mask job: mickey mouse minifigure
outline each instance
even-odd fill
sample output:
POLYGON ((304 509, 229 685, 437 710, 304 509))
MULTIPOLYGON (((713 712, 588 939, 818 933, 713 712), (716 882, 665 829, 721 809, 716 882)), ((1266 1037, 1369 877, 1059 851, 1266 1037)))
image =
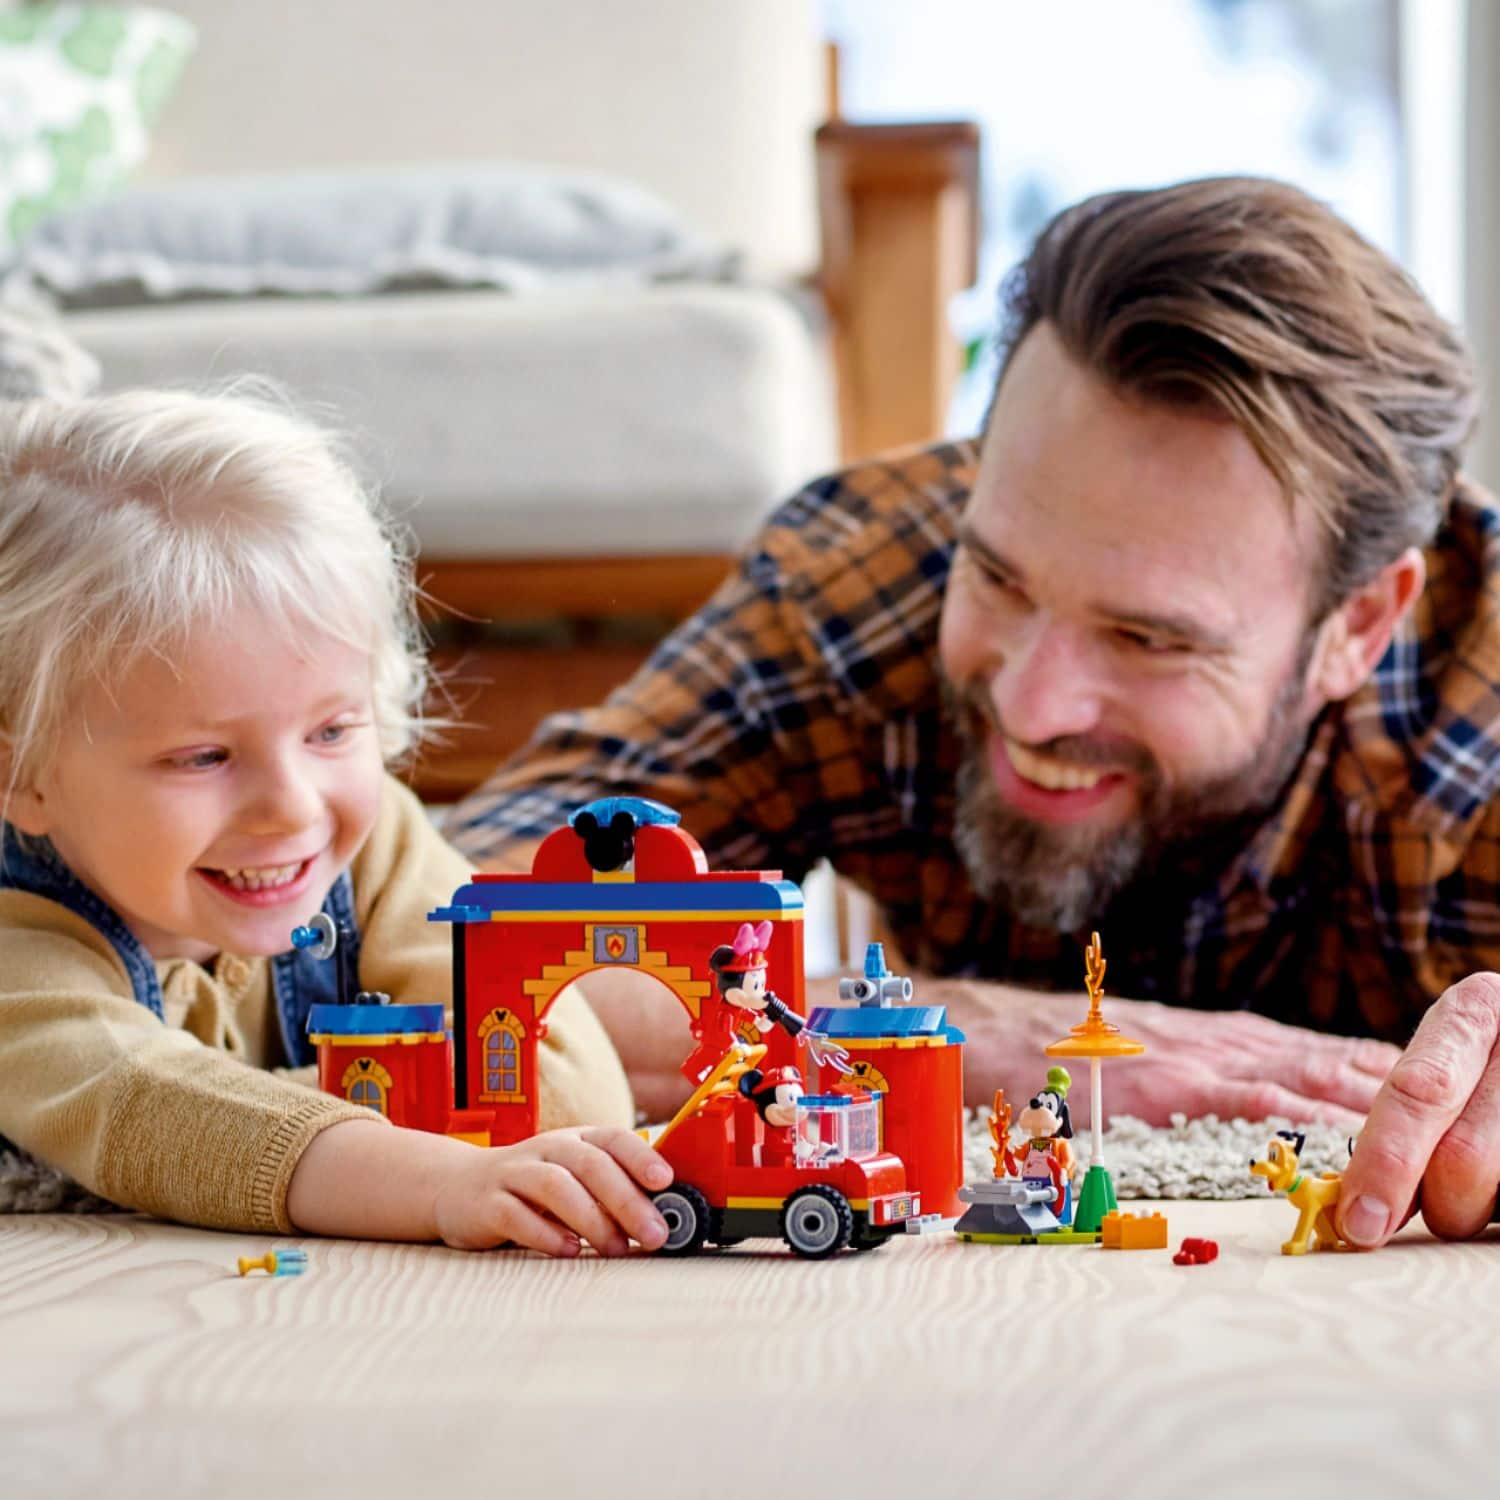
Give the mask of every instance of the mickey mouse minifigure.
POLYGON ((739 1078, 739 1092, 754 1103, 765 1126, 761 1155, 761 1166, 783 1166, 791 1164, 794 1154, 792 1131, 796 1121, 796 1104, 804 1095, 803 1081, 798 1068, 787 1066, 772 1069, 765 1073, 753 1068, 739 1078))

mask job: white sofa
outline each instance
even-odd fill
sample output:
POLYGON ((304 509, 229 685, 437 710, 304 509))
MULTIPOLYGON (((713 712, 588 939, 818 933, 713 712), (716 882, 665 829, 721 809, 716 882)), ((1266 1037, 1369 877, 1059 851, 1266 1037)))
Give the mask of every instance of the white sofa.
POLYGON ((476 292, 302 301, 200 302, 74 313, 70 331, 100 358, 108 384, 206 379, 246 369, 269 373, 347 418, 395 501, 407 504, 425 552, 446 558, 731 551, 777 496, 837 456, 827 349, 814 306, 782 292, 817 265, 812 135, 821 113, 813 0, 548 0, 449 0, 423 7, 387 0, 165 1, 199 28, 198 49, 155 132, 148 178, 503 159, 603 170, 652 188, 702 231, 746 253, 746 284, 661 285, 560 296, 476 292))

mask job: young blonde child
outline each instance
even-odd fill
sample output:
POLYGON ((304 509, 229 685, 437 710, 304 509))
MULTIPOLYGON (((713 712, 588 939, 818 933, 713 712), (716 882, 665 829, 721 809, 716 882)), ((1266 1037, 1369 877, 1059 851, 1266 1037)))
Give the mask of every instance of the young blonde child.
POLYGON ((450 936, 425 916, 470 877, 467 862, 438 836, 414 796, 388 772, 419 738, 424 678, 408 556, 327 437, 263 394, 215 396, 140 391, 67 403, 34 402, 0 412, 0 1133, 113 1202, 184 1222, 237 1230, 441 1241, 471 1249, 513 1241, 558 1255, 660 1246, 666 1227, 644 1192, 671 1180, 668 1166, 629 1130, 629 1088, 604 1032, 580 998, 555 1005, 539 1071, 543 1123, 553 1128, 515 1147, 488 1150, 405 1129, 273 1069, 307 1062, 305 1015, 333 968, 291 950, 290 931, 320 908, 353 928, 360 985, 411 1002, 450 996, 450 936))

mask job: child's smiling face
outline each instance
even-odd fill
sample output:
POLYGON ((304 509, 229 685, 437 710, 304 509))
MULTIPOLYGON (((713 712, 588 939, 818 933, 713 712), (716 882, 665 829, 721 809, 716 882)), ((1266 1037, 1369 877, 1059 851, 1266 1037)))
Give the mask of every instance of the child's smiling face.
POLYGON ((247 956, 287 951, 291 929, 318 909, 334 881, 361 846, 375 820, 384 772, 373 715, 370 654, 328 637, 303 640, 298 649, 259 615, 243 610, 221 632, 200 632, 171 665, 148 654, 106 690, 97 683, 84 690, 40 785, 11 808, 11 820, 26 833, 46 834, 71 869, 122 917, 153 957, 207 960, 223 950, 247 956))

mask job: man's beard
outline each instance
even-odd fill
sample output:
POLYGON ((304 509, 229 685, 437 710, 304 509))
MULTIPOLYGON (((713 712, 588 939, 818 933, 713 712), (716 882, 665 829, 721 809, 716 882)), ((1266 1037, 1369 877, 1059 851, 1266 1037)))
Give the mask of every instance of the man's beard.
POLYGON ((1101 832, 1044 823, 1015 811, 1002 799, 994 783, 987 741, 996 728, 987 703, 941 680, 945 699, 964 747, 956 783, 955 844, 979 895, 1003 904, 1014 916, 1031 926, 1063 933, 1078 932, 1097 920, 1122 890, 1173 855, 1183 859, 1266 813, 1284 787, 1303 754, 1310 722, 1304 710, 1304 681, 1316 635, 1309 630, 1293 667, 1277 690, 1261 739, 1231 771, 1193 782, 1169 784, 1154 757, 1143 747, 1100 747, 1085 737, 1062 737, 1031 749, 1076 767, 1099 765, 1133 774, 1141 806, 1130 821, 1101 832))

